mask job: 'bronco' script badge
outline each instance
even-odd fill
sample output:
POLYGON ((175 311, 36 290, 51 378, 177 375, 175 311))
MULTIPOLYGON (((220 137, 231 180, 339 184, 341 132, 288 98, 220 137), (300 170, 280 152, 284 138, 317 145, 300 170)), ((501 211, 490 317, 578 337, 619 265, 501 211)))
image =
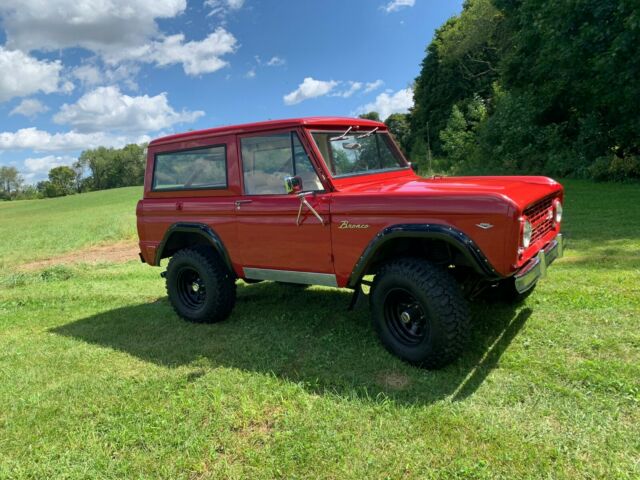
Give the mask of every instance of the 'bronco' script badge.
POLYGON ((341 221, 338 228, 343 229, 365 229, 369 228, 369 224, 352 224, 348 221, 346 220, 342 220, 344 221, 341 221))

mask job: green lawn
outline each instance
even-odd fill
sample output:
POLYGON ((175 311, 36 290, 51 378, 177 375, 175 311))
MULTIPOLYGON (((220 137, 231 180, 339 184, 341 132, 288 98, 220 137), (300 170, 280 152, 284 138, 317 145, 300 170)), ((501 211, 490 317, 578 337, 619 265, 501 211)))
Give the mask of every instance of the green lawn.
MULTIPOLYGON (((473 307, 474 328, 468 352, 455 364, 437 373, 413 368, 386 353, 375 340, 365 309, 347 312, 349 292, 315 287, 302 290, 268 283, 239 287, 238 305, 229 321, 214 325, 190 325, 176 318, 166 301, 160 271, 133 261, 124 265, 60 266, 26 274, 6 274, 0 285, 0 478, 367 478, 640 478, 640 187, 567 181, 566 232, 570 242, 566 257, 553 266, 535 294, 519 309, 481 304, 473 307)), ((27 259, 40 244, 51 252, 61 250, 48 241, 56 205, 66 205, 65 222, 72 230, 83 224, 66 201, 86 208, 88 195, 66 200, 0 205, 0 228, 13 234, 15 241, 1 240, 15 258, 27 259), (17 218, 28 230, 12 232, 17 218), (23 218, 36 211, 42 222, 23 218)), ((105 226, 132 218, 138 189, 100 193, 111 209, 100 214, 105 226)), ((102 239, 130 236, 133 227, 122 224, 102 239)), ((63 249, 98 240, 83 232, 81 240, 69 240, 63 249)), ((84 213, 96 230, 99 221, 84 213)))
POLYGON ((64 197, 41 200, 31 200, 11 202, 0 202, 0 270, 31 260, 36 260, 71 251, 77 248, 135 236, 135 211, 136 203, 142 196, 142 187, 127 187, 64 197))

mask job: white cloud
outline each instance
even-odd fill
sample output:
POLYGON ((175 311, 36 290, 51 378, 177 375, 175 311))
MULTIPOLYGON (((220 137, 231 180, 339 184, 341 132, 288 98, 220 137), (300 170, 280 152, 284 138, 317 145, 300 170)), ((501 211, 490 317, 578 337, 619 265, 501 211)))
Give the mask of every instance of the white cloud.
POLYGON ((394 12, 406 7, 413 7, 415 4, 415 0, 391 0, 390 2, 381 8, 388 13, 394 12))
POLYGON ((158 34, 156 19, 176 17, 186 9, 186 0, 3 0, 0 6, 0 12, 9 47, 27 51, 39 49, 44 50, 54 50, 72 47, 81 47, 100 53, 114 52, 126 47, 142 46, 151 38, 158 34))
POLYGON ((24 165, 20 172, 25 179, 27 183, 34 183, 46 179, 50 169, 61 166, 71 166, 76 161, 76 157, 66 155, 62 156, 48 155, 44 157, 32 158, 25 159, 23 163, 24 165))
POLYGON ((353 94, 362 89, 364 83, 360 82, 350 81, 346 83, 348 83, 349 87, 345 90, 341 91, 334 94, 332 95, 338 97, 347 98, 351 97, 353 94))
POLYGON ((257 68, 253 67, 245 74, 245 78, 251 79, 256 77, 256 69, 257 68))
POLYGON ((381 119, 385 120, 390 115, 394 113, 406 113, 413 105, 413 92, 411 88, 406 88, 390 94, 386 92, 382 93, 376 97, 375 101, 362 106, 356 110, 356 114, 366 113, 374 111, 379 113, 381 119))
MULTIPOLYGON (((35 50, 51 51, 79 47, 94 52, 109 65, 102 70, 95 65, 83 65, 74 71, 76 77, 86 86, 123 82, 131 89, 138 88, 133 79, 140 69, 134 64, 149 63, 161 66, 180 64, 187 75, 196 75, 214 72, 229 64, 222 57, 237 50, 237 42, 234 36, 223 28, 219 27, 201 40, 189 41, 183 33, 162 35, 156 20, 173 18, 183 13, 187 4, 185 0, 4 0, 0 4, 0 16, 6 35, 6 47, 23 52, 35 50), (123 62, 128 65, 116 67, 123 62)), ((218 0, 227 9, 237 10, 242 7, 244 0, 218 0)), ((62 67, 58 62, 48 62, 53 66, 62 67)))
POLYGON ((265 64, 268 66, 276 67, 285 65, 286 64, 286 60, 278 56, 274 56, 265 64))
POLYGON ((67 124, 73 126, 78 132, 98 132, 108 130, 123 132, 152 132, 167 128, 178 123, 192 122, 203 115, 204 111, 187 111, 177 112, 169 105, 166 92, 152 97, 146 95, 134 97, 121 93, 118 87, 110 86, 108 87, 99 87, 85 94, 75 104, 64 104, 54 117, 54 121, 59 124, 67 124))
POLYGON ((339 82, 331 80, 329 81, 316 80, 311 77, 306 77, 297 89, 287 94, 283 98, 285 105, 294 105, 309 99, 325 95, 331 92, 339 83, 339 82))
POLYGON ((78 80, 83 84, 91 86, 99 84, 104 81, 103 74, 100 68, 94 65, 87 64, 81 65, 73 69, 72 76, 78 80))
POLYGON ((105 58, 110 64, 115 64, 125 60, 153 63, 159 66, 166 66, 176 64, 182 64, 184 72, 189 75, 198 75, 204 73, 212 73, 224 67, 229 63, 220 57, 234 52, 237 48, 237 41, 235 37, 222 27, 218 27, 215 31, 202 40, 185 42, 185 34, 177 34, 164 37, 158 41, 154 41, 143 46, 109 53, 105 58))
POLYGON ((45 112, 49 110, 43 103, 36 99, 23 99, 12 111, 11 109, 10 115, 15 115, 17 114, 32 118, 41 113, 45 112))
POLYGON ((119 65, 114 68, 103 68, 91 63, 87 63, 74 68, 71 72, 71 76, 79 81, 86 87, 94 87, 98 85, 113 84, 123 82, 130 90, 137 90, 138 86, 134 79, 140 69, 137 65, 129 63, 119 65))
POLYGON ((372 82, 368 82, 365 84, 364 93, 366 94, 378 89, 384 85, 384 83, 382 80, 378 79, 378 80, 372 82))
MULTIPOLYGON (((356 92, 369 93, 379 88, 385 83, 381 80, 376 80, 372 82, 348 81, 323 81, 314 79, 311 77, 306 77, 296 90, 289 93, 284 96, 284 103, 287 105, 293 105, 309 99, 326 95, 332 97, 351 98, 356 92), (341 88, 336 89, 337 85, 341 88)), ((260 63, 259 57, 256 62, 260 63)))
POLYGON ((102 132, 90 133, 81 133, 73 131, 58 133, 52 133, 38 129, 34 127, 30 127, 11 132, 0 132, 0 150, 21 150, 28 149, 36 151, 65 151, 82 150, 99 146, 114 147, 121 147, 127 144, 148 142, 151 138, 146 135, 113 135, 102 132))
POLYGON ((211 10, 208 16, 215 15, 224 16, 231 11, 236 11, 242 8, 245 0, 206 0, 204 3, 205 6, 211 8, 211 10))
POLYGON ((15 97, 27 96, 37 92, 50 93, 61 91, 68 91, 74 87, 70 84, 65 82, 61 79, 62 64, 58 61, 42 61, 17 50, 8 50, 0 46, 0 94, 0 103, 15 97))

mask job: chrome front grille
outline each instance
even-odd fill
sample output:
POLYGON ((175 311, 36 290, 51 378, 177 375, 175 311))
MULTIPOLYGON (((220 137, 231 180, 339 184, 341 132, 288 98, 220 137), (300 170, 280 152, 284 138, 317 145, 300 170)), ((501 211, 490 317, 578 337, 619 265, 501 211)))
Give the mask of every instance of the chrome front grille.
POLYGON ((524 216, 528 219, 531 224, 533 229, 532 234, 531 245, 535 244, 536 242, 554 228, 553 223, 553 205, 554 195, 546 197, 532 204, 524 210, 524 216))

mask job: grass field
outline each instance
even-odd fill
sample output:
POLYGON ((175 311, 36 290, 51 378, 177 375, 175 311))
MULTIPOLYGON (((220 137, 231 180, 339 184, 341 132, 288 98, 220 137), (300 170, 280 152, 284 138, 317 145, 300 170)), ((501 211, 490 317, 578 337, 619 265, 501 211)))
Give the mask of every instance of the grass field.
POLYGON ((375 340, 365 308, 348 313, 349 292, 326 288, 293 289, 269 283, 239 287, 238 305, 229 321, 214 325, 190 325, 175 317, 166 300, 159 270, 138 263, 52 266, 40 271, 16 273, 21 261, 133 235, 133 209, 140 190, 126 189, 55 200, 0 204, 0 244, 4 269, 0 276, 0 478, 426 478, 640 478, 640 187, 567 181, 565 230, 570 242, 565 258, 555 264, 534 295, 518 308, 480 304, 473 307, 474 328, 469 349, 459 362, 434 373, 410 367, 385 352, 375 340))
POLYGON ((137 200, 142 197, 142 187, 129 187, 66 197, 12 202, 0 202, 0 270, 15 266, 29 260, 37 260, 83 247, 121 239, 135 238, 135 209, 137 200))

